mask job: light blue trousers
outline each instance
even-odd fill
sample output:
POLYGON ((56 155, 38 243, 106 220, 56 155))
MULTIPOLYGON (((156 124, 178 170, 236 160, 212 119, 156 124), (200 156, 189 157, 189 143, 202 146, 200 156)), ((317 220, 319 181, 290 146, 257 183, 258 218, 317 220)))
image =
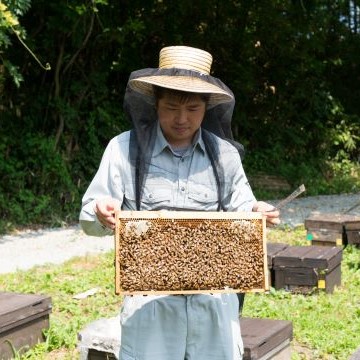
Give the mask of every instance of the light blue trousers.
POLYGON ((243 346, 240 332, 238 299, 236 294, 198 294, 200 295, 172 296, 129 296, 125 297, 121 312, 121 339, 120 360, 242 360, 243 346))

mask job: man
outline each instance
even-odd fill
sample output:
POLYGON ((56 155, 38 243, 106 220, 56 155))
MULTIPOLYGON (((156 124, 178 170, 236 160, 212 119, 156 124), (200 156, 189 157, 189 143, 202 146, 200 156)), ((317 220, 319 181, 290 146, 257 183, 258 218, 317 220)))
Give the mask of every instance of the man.
MULTIPOLYGON (((158 210, 162 209, 208 211, 260 211, 266 214, 268 223, 279 224, 279 212, 269 204, 256 201, 244 173, 239 152, 240 148, 232 139, 230 123, 234 104, 234 97, 230 89, 218 79, 210 75, 212 57, 207 51, 183 46, 165 47, 160 52, 159 68, 139 70, 131 74, 124 100, 124 108, 135 128, 131 131, 122 133, 110 141, 103 156, 99 169, 84 196, 80 219, 80 223, 87 234, 99 236, 113 233, 115 225, 114 210, 158 210)), ((243 347, 238 319, 238 297, 234 294, 200 294, 184 296, 131 296, 125 297, 121 313, 122 332, 120 358, 146 360, 197 360, 208 359, 229 360, 242 359, 243 347)))

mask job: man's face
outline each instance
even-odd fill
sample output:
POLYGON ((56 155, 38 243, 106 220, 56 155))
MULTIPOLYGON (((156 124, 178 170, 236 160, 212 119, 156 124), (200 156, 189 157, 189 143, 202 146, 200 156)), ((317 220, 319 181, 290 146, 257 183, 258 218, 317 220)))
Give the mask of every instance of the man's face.
POLYGON ((171 146, 176 147, 184 147, 190 145, 194 135, 200 127, 206 111, 206 102, 196 95, 184 101, 179 97, 170 95, 165 93, 163 97, 158 100, 157 109, 159 121, 162 130, 165 137, 171 146))

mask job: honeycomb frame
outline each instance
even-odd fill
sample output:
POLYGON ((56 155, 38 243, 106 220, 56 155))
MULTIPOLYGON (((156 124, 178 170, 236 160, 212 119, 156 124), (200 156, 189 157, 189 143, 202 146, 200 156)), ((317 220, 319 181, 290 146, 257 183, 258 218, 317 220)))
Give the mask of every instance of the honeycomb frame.
POLYGON ((115 242, 115 293, 121 295, 148 294, 166 295, 184 294, 248 292, 261 292, 269 290, 266 243, 266 219, 261 213, 251 212, 208 212, 159 210, 161 211, 120 211, 116 213, 115 242))

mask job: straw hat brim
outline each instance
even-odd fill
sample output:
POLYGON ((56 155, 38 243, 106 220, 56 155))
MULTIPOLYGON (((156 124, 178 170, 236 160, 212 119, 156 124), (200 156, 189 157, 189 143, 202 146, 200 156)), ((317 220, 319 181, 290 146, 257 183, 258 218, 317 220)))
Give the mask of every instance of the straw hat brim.
POLYGON ((204 81, 196 77, 186 76, 179 76, 160 75, 156 76, 149 76, 136 78, 129 81, 129 84, 132 89, 145 95, 153 96, 153 85, 176 90, 188 92, 210 94, 209 104, 212 105, 229 102, 233 100, 233 96, 229 93, 217 86, 206 81, 204 81))

